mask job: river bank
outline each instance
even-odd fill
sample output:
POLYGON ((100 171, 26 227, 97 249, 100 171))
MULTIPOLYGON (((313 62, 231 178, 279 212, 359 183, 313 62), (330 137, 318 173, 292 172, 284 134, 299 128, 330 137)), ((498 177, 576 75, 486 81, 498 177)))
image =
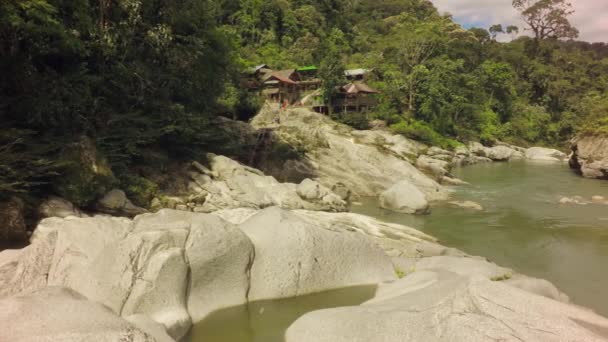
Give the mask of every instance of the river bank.
MULTIPOLYGON (((291 174, 309 175, 298 183, 281 182, 261 171, 221 156, 209 155, 208 164, 192 163, 173 176, 186 192, 179 196, 160 198, 154 211, 130 219, 96 215, 89 217, 74 208, 40 222, 26 249, 0 252, 0 308, 7 313, 0 321, 8 323, 15 317, 23 317, 29 324, 59 327, 39 335, 76 342, 85 338, 109 339, 122 334, 136 341, 175 341, 183 339, 195 324, 193 340, 216 328, 198 325, 236 310, 235 324, 248 326, 248 341, 267 341, 264 327, 268 322, 258 316, 281 301, 290 302, 291 298, 356 287, 375 288, 364 296, 349 296, 346 301, 296 310, 284 324, 272 329, 272 336, 292 341, 355 341, 349 337, 354 331, 360 340, 443 340, 448 336, 468 336, 467 341, 484 341, 489 333, 501 338, 514 335, 523 340, 552 340, 554 335, 545 331, 559 331, 559 338, 584 341, 607 339, 608 319, 568 303, 568 297, 548 281, 530 277, 439 243, 435 237, 402 224, 391 224, 366 216, 345 212, 347 203, 369 196, 384 196, 388 190, 395 195, 388 205, 397 209, 409 208, 410 193, 394 189, 415 189, 434 214, 451 195, 447 184, 458 184, 452 166, 529 158, 558 160, 554 150, 526 150, 507 145, 484 147, 477 143, 453 152, 425 146, 385 131, 355 131, 315 113, 298 110, 283 112, 267 112, 252 123, 267 130, 273 124, 275 135, 285 143, 299 144, 299 163, 285 161, 291 174), (51 316, 28 318, 26 313, 36 309, 36 303, 50 296, 64 305, 51 316), (460 317, 471 322, 485 316, 483 330, 443 318, 427 329, 410 330, 421 322, 436 322, 426 314, 436 317, 460 317), (70 310, 77 305, 87 307, 92 314, 61 324, 61 310, 70 310), (90 330, 98 316, 99 303, 110 309, 104 319, 112 322, 109 331, 90 330), (361 304, 340 309, 327 320, 325 307, 361 304), (358 324, 345 331, 340 316, 358 324), (405 320, 412 326, 395 323, 405 320), (368 319, 366 312, 377 312, 368 319), (336 325, 326 325, 336 318, 336 325)), ((25 324, 6 331, 9 341, 27 341, 31 336, 25 324)), ((104 201, 113 210, 131 209, 123 195, 120 201, 104 201)))

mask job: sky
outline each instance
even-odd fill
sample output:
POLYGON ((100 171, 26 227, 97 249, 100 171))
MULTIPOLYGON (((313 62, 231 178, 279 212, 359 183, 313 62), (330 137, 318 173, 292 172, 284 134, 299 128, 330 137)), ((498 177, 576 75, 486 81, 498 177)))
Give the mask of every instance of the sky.
MULTIPOLYGON (((457 22, 467 28, 473 26, 487 28, 493 24, 503 24, 503 26, 514 24, 519 27, 521 32, 525 25, 519 15, 512 7, 512 0, 431 0, 442 13, 447 12, 452 14, 457 22)), ((608 42, 608 0, 570 0, 576 12, 572 15, 570 19, 574 26, 578 28, 580 32, 579 39, 592 42, 608 42)), ((505 35, 502 40, 510 38, 505 35)))

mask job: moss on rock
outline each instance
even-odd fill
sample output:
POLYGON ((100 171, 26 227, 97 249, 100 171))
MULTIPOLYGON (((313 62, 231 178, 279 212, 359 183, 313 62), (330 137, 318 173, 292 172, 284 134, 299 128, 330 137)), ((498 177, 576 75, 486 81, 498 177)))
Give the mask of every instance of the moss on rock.
POLYGON ((121 187, 125 192, 128 198, 132 200, 135 205, 147 208, 149 207, 152 200, 157 194, 159 190, 159 186, 155 183, 146 178, 135 175, 129 175, 121 177, 121 187))

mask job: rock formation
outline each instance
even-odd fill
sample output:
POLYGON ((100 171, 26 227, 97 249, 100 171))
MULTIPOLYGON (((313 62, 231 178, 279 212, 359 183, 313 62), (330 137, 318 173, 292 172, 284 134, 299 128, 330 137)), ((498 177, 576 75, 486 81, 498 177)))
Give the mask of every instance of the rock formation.
POLYGON ((602 136, 584 136, 574 139, 572 142, 572 150, 573 152, 570 161, 570 166, 574 169, 578 170, 584 177, 589 178, 608 179, 608 137, 602 136))
POLYGON ((316 175, 315 180, 330 189, 337 183, 345 185, 356 197, 369 196, 377 196, 399 182, 407 180, 424 194, 427 201, 445 200, 449 194, 438 183, 421 172, 412 163, 427 147, 404 137, 380 130, 359 131, 333 121, 326 116, 304 109, 295 109, 279 111, 266 108, 252 120, 252 125, 256 128, 273 129, 274 134, 283 142, 305 152, 306 163, 290 163, 295 167, 302 166, 302 173, 316 175))
POLYGON ((608 337, 608 320, 589 311, 540 296, 533 295, 501 282, 492 281, 481 275, 462 275, 440 269, 429 271, 417 271, 396 282, 382 287, 378 290, 375 298, 359 306, 322 310, 309 313, 297 320, 286 332, 286 342, 313 341, 326 342, 411 341, 489 341, 605 341, 608 337))

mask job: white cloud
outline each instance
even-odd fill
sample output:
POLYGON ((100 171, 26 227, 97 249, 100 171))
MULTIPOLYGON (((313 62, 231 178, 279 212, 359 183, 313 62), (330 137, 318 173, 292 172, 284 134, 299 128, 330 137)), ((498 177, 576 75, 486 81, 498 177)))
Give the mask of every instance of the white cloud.
MULTIPOLYGON (((523 29, 525 26, 519 15, 512 7, 512 0, 432 0, 436 7, 442 12, 446 12, 451 13, 458 22, 466 26, 475 26, 487 28, 493 24, 516 25, 523 29)), ((570 18, 574 26, 578 28, 580 32, 579 39, 594 42, 608 42, 608 0, 571 0, 576 13, 570 18)))

